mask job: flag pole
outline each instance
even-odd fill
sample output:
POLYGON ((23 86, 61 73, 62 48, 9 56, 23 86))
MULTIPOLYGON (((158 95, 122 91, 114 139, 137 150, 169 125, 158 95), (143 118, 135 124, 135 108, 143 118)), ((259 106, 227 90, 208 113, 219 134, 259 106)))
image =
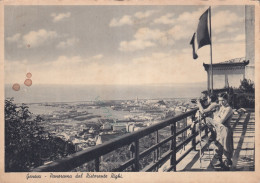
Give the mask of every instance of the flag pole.
POLYGON ((213 95, 213 74, 212 59, 212 39, 211 24, 211 5, 209 8, 209 18, 210 32, 210 42, 211 40, 210 47, 210 58, 211 56, 210 68, 211 82, 211 92, 213 95))

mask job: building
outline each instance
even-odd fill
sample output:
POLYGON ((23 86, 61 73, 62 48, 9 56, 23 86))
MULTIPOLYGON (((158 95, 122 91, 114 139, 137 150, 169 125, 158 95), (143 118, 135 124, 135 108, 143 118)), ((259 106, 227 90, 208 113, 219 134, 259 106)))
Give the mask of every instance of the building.
POLYGON ((114 124, 113 127, 113 131, 117 131, 126 130, 126 125, 124 124, 114 124))
POLYGON ((255 9, 254 5, 246 5, 245 8, 245 22, 246 44, 246 49, 245 47, 246 54, 245 56, 246 60, 249 60, 249 64, 246 66, 245 71, 245 75, 246 79, 250 79, 251 81, 255 81, 255 9))
MULTIPOLYGON (((246 5, 245 8, 245 58, 237 58, 222 62, 218 63, 212 65, 213 73, 213 89, 220 89, 230 87, 236 87, 236 88, 240 86, 240 80, 244 79, 248 79, 255 82, 255 9, 254 5, 246 5)), ((208 78, 208 91, 210 90, 211 82, 211 76, 210 71, 209 64, 202 64, 207 72, 208 78)))
POLYGON ((127 123, 126 126, 126 132, 133 132, 135 127, 135 124, 133 123, 127 123))
MULTIPOLYGON (((248 59, 246 62, 245 58, 236 58, 234 59, 228 60, 223 62, 212 64, 213 74, 213 88, 215 89, 219 89, 231 87, 238 88, 240 85, 240 81, 244 79, 245 77, 245 68, 249 63, 248 59)), ((208 90, 210 90, 211 83, 211 79, 210 64, 207 64, 203 63, 204 68, 207 73, 208 79, 208 90)))
POLYGON ((107 122, 103 124, 102 127, 103 130, 111 130, 112 129, 112 125, 108 122, 107 122))
POLYGON ((99 145, 103 143, 102 139, 100 135, 99 134, 96 141, 96 145, 99 145))

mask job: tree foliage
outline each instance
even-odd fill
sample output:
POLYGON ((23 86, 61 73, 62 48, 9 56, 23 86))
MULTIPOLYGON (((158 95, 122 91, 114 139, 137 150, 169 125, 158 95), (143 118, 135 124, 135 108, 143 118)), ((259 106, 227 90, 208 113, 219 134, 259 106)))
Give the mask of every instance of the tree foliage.
POLYGON ((19 106, 13 103, 13 99, 6 99, 5 102, 5 172, 23 172, 28 171, 32 168, 37 167, 41 165, 47 161, 52 161, 65 156, 69 154, 74 153, 74 146, 68 142, 60 138, 51 136, 48 132, 44 131, 44 128, 39 124, 42 122, 42 118, 39 116, 33 117, 32 113, 28 110, 28 106, 24 104, 19 106))
POLYGON ((249 79, 247 80, 248 79, 243 79, 241 82, 240 86, 239 87, 240 90, 244 92, 250 93, 254 93, 255 89, 254 83, 250 80, 249 79))

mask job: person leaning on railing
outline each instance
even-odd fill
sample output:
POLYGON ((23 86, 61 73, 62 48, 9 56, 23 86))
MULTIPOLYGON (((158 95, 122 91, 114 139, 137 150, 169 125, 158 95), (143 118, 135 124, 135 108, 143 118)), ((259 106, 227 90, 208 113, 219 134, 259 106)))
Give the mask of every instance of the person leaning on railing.
POLYGON ((208 96, 208 100, 207 100, 209 104, 206 108, 204 108, 199 100, 197 100, 197 105, 199 108, 199 110, 202 115, 202 116, 206 117, 206 125, 207 125, 210 132, 211 132, 210 141, 215 141, 216 139, 216 132, 215 128, 213 124, 209 123, 212 120, 207 120, 207 118, 214 118, 214 114, 218 111, 220 106, 217 102, 217 96, 214 94, 212 94, 208 96))
POLYGON ((229 106, 228 101, 228 95, 225 93, 223 93, 219 95, 218 99, 220 106, 219 111, 215 113, 213 118, 206 118, 206 121, 214 126, 216 130, 216 135, 217 135, 215 143, 218 149, 216 150, 218 161, 215 165, 216 168, 218 166, 221 167, 225 170, 229 170, 231 168, 232 164, 233 144, 233 134, 232 130, 230 126, 230 121, 232 117, 233 113, 232 108, 229 106), (224 163, 222 157, 222 156, 224 155, 225 159, 224 163))

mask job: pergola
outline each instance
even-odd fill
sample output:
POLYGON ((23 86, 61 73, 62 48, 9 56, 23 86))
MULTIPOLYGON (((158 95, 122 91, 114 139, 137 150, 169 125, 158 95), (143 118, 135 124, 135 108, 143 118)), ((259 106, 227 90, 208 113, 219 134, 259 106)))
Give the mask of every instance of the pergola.
MULTIPOLYGON (((249 64, 249 60, 245 60, 245 58, 236 58, 230 60, 218 63, 212 64, 213 76, 213 87, 214 89, 218 89, 230 87, 238 87, 240 83, 240 80, 245 78, 245 66, 249 64)), ((207 64, 203 63, 204 68, 207 73, 208 89, 209 92, 211 84, 210 64, 207 64)))

